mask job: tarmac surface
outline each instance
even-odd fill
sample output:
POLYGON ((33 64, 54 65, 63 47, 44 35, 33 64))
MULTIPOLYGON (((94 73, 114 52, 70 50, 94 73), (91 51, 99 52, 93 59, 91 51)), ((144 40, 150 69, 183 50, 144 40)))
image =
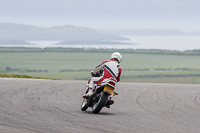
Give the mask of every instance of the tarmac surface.
POLYGON ((200 85, 161 84, 139 83, 132 83, 120 82, 117 86, 117 91, 119 95, 114 97, 115 104, 109 109, 104 107, 99 114, 94 114, 91 112, 91 108, 84 112, 80 109, 82 101, 82 96, 84 92, 87 81, 60 81, 44 80, 22 79, 12 79, 0 78, 0 133, 100 133, 104 132, 111 133, 200 133, 200 85))

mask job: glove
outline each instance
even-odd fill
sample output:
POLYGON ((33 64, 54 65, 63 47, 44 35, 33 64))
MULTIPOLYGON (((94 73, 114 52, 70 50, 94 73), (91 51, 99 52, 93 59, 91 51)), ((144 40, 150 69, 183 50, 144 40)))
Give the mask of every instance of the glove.
POLYGON ((96 73, 93 71, 91 71, 91 75, 94 77, 99 77, 100 75, 100 73, 96 73))
POLYGON ((103 72, 103 70, 100 70, 100 74, 104 73, 103 72))
POLYGON ((91 76, 93 76, 94 78, 95 75, 94 71, 91 71, 91 76))

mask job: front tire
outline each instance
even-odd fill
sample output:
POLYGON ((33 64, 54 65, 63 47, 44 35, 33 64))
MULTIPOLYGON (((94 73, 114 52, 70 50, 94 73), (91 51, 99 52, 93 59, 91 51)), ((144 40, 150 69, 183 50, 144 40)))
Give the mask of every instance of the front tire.
POLYGON ((86 111, 88 107, 87 99, 84 98, 82 104, 81 105, 81 109, 82 111, 86 111))
POLYGON ((98 98, 96 102, 93 106, 92 108, 92 112, 95 114, 98 114, 105 105, 106 102, 108 98, 108 95, 106 93, 102 92, 101 93, 101 94, 99 98, 98 98))

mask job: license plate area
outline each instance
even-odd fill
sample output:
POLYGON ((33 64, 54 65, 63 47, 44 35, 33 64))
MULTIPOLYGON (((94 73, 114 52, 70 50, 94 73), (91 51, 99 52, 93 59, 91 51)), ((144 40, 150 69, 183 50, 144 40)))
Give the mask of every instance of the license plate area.
POLYGON ((109 93, 111 96, 113 94, 114 90, 114 88, 108 85, 105 85, 104 90, 102 91, 109 93))

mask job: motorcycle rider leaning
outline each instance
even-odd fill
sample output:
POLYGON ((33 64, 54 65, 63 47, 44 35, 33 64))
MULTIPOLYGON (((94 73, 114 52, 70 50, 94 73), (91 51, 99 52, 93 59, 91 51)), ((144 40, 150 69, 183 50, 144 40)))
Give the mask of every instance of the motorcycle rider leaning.
MULTIPOLYGON (((101 82, 105 79, 110 78, 114 78, 118 83, 120 80, 121 72, 121 68, 119 64, 120 63, 122 59, 122 55, 118 52, 114 52, 111 56, 110 60, 106 60, 104 61, 94 69, 91 73, 91 74, 93 77, 89 79, 89 90, 85 95, 84 93, 83 98, 87 98, 91 96, 93 93, 94 87, 94 83, 97 84, 101 84, 101 82), (104 72, 102 74, 102 76, 98 77, 96 77, 100 72, 104 72)), ((114 102, 115 101, 111 101, 113 105, 114 102)))

